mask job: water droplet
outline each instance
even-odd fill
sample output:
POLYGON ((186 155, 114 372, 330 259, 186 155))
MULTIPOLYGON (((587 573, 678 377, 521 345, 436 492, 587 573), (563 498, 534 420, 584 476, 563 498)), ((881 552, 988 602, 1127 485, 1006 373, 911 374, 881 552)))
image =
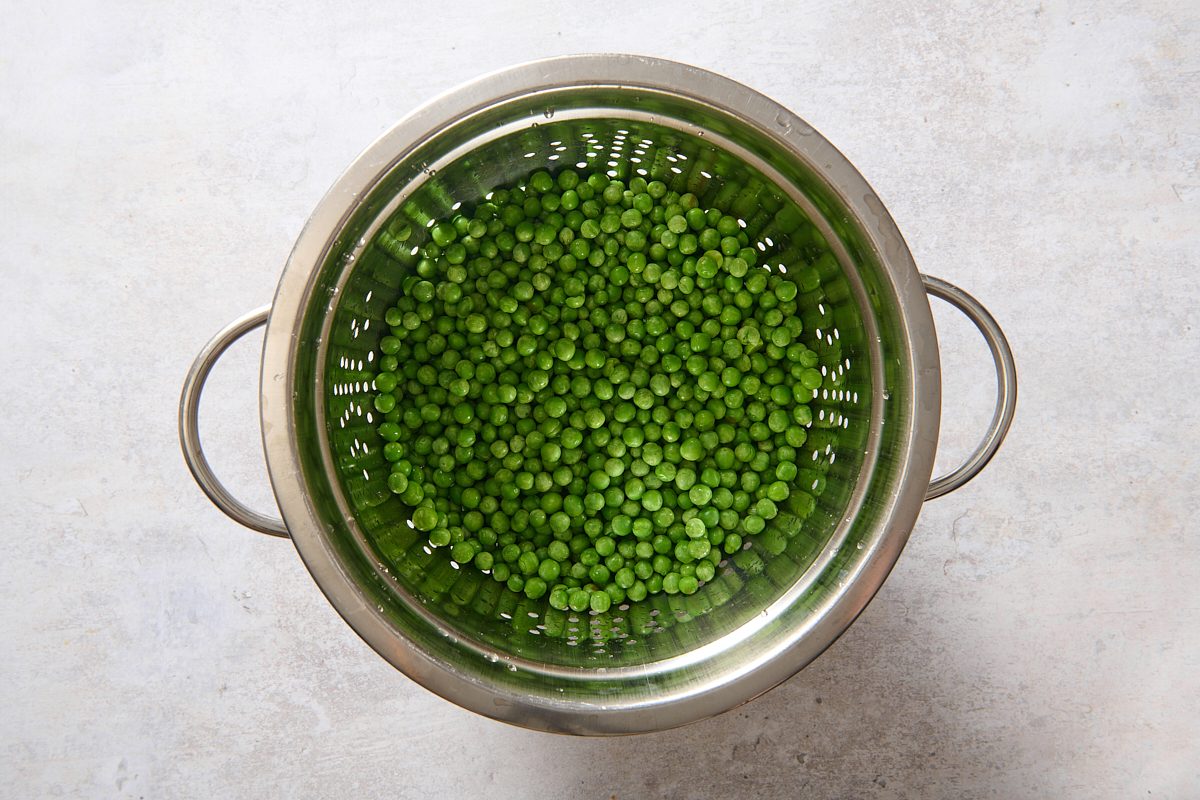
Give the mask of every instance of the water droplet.
POLYGON ((547 119, 552 118, 554 114, 554 108, 546 108, 543 113, 547 119))

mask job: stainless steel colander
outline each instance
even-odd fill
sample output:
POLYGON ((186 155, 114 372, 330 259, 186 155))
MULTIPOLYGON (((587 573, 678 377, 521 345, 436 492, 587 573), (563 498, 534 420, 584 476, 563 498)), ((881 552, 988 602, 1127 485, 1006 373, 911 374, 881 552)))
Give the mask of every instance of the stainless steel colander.
POLYGON ((919 274, 902 237, 876 195, 844 157, 800 118, 760 94, 710 72, 656 59, 610 55, 569 57, 531 63, 484 77, 424 105, 365 151, 328 192, 299 236, 271 307, 248 314, 219 333, 199 355, 184 385, 179 429, 187 462, 200 485, 222 510, 249 528, 291 538, 318 585, 349 624, 380 654, 412 679, 467 709, 526 727, 577 734, 614 734, 669 728, 725 711, 777 685, 814 659, 855 619, 883 582, 909 536, 922 503, 970 481, 995 453, 1012 420, 1016 394, 1014 362, 1005 337, 987 311, 959 288, 919 274), (788 271, 801 289, 805 344, 819 353, 825 381, 813 401, 812 464, 806 464, 782 513, 692 597, 662 595, 597 614, 554 611, 431 549, 409 523, 409 510, 386 488, 387 468, 369 401, 378 341, 388 331, 383 319, 433 222, 536 169, 568 168, 658 180, 740 217, 769 270, 788 271), (232 497, 214 476, 200 449, 197 416, 200 392, 214 362, 235 339, 266 323, 261 377, 261 424, 269 470, 283 521, 254 512, 232 497), (927 291, 966 311, 986 337, 996 363, 999 403, 978 451, 955 472, 930 483, 940 417, 939 358, 927 291))

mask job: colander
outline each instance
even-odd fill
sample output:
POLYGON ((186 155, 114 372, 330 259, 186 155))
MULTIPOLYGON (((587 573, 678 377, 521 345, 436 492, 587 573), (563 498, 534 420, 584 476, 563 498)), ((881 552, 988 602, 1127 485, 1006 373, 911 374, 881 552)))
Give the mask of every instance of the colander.
POLYGON ((721 76, 677 63, 623 54, 546 59, 487 75, 418 109, 364 151, 321 201, 296 242, 271 306, 248 314, 221 331, 201 352, 186 379, 180 409, 180 436, 187 463, 203 490, 229 516, 254 530, 291 538, 314 579, 340 614, 369 645, 411 679, 467 709, 523 727, 575 734, 617 734, 665 729, 723 712, 775 686, 813 660, 855 619, 882 584, 908 538, 923 501, 958 488, 981 470, 999 446, 1012 420, 1017 388, 1012 354, 1001 330, 980 303, 950 284, 920 275, 892 219, 868 184, 838 151, 797 116, 766 97, 721 76), (370 400, 378 340, 389 331, 383 319, 433 222, 538 169, 567 169, 660 181, 738 216, 768 269, 791 272, 800 289, 805 344, 820 355, 824 383, 812 401, 811 453, 782 512, 693 595, 661 595, 596 614, 553 610, 430 548, 409 522, 410 511, 385 485, 389 473, 370 400), (202 386, 217 357, 237 338, 266 324, 261 373, 261 422, 266 458, 282 521, 249 509, 220 485, 200 449, 197 413, 202 386), (955 472, 930 482, 940 420, 940 360, 927 292, 954 303, 981 328, 995 360, 999 400, 979 449, 955 472))

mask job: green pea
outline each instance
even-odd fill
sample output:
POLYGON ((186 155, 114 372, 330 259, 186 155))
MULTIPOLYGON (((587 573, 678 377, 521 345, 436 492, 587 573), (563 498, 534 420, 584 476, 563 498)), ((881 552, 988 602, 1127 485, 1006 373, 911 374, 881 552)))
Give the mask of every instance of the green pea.
POLYGON ((587 589, 578 588, 570 590, 568 597, 568 605, 571 611, 582 612, 588 610, 590 603, 590 598, 591 594, 587 589))
POLYGON ((415 510, 412 518, 413 526, 419 530, 427 532, 433 530, 437 523, 437 513, 433 508, 425 507, 420 507, 415 510))
POLYGON ((553 608, 562 611, 566 611, 569 607, 569 599, 568 589, 564 586, 560 585, 554 587, 551 591, 548 600, 548 604, 553 608))
MULTIPOLYGON (((713 577, 720 553, 737 553, 744 534, 762 533, 798 481, 822 489, 823 475, 801 477, 798 465, 811 459, 808 429, 814 422, 808 403, 825 384, 829 365, 803 339, 802 315, 827 313, 804 306, 800 294, 820 287, 817 269, 799 261, 774 270, 787 251, 772 250, 770 273, 736 216, 722 208, 706 208, 695 194, 676 195, 663 181, 537 170, 518 188, 499 187, 483 202, 462 201, 476 210, 433 222, 426 244, 402 255, 413 260, 412 273, 396 277, 400 299, 382 314, 387 328, 375 354, 369 407, 384 418, 377 424, 389 492, 413 509, 413 525, 464 567, 490 572, 494 581, 554 609, 601 613, 613 603, 637 602, 660 592, 691 594, 713 577)), ((803 520, 816 506, 812 495, 800 491, 787 508, 803 520)), ((392 224, 384 229, 393 246, 412 237, 411 226, 392 224)), ((804 257, 831 260, 818 236, 804 257)), ((781 534, 768 531, 767 551, 781 534)))
MULTIPOLYGON (((387 483, 390 490, 396 494, 402 494, 407 490, 409 483, 408 477, 396 471, 389 475, 387 483)), ((418 529, 426 530, 424 527, 418 529)))
POLYGON ((455 544, 451 547, 451 558, 456 562, 460 564, 467 564, 473 561, 476 554, 476 550, 473 544, 469 541, 463 541, 455 544))
POLYGON ((697 438, 688 438, 680 445, 680 455, 689 461, 699 461, 704 455, 704 450, 703 446, 697 438))

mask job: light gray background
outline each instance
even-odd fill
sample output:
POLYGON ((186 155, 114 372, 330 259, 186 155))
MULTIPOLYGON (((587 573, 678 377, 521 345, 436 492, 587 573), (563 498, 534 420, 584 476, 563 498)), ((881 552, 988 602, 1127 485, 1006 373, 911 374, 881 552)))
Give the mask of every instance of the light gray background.
MULTIPOLYGON (((12 797, 875 797, 1197 797, 1200 793, 1200 539, 1197 522, 1200 264, 1200 16, 1193 2, 1004 2, 592 4, 418 3, 11 3, 0 9, 0 420, 0 794, 12 797), (364 646, 326 603, 289 544, 240 530, 208 504, 185 471, 175 438, 178 387, 194 353, 227 320, 268 300, 294 238, 320 195, 361 148, 417 104, 479 73, 543 55, 602 50, 637 51, 692 62, 755 86, 800 113, 846 153, 883 197, 925 271, 957 282, 991 306, 1019 356, 1021 396, 1015 428, 994 464, 966 489, 927 505, 898 567, 859 623, 810 668, 758 701, 718 718, 664 734, 613 740, 574 740, 518 730, 468 714, 413 685, 364 646)), ((256 342, 243 343, 218 369, 203 407, 205 435, 220 473, 263 509, 270 507, 256 423, 256 342)), ((936 303, 946 376, 941 467, 966 454, 990 412, 992 384, 983 343, 965 321, 936 303)))

